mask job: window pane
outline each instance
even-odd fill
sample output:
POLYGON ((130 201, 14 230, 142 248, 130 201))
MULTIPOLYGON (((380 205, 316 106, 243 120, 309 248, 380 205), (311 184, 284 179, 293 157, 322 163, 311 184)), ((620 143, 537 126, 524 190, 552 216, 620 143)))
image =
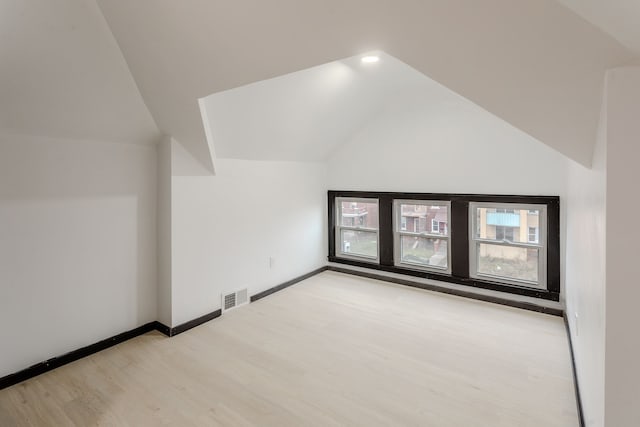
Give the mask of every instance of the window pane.
POLYGON ((538 228, 540 219, 540 210, 518 209, 500 209, 494 208, 480 207, 476 209, 476 221, 475 238, 511 242, 533 242, 530 237, 530 232, 531 228, 538 228))
POLYGON ((414 236, 408 236, 404 235, 400 236, 401 242, 401 262, 424 266, 448 268, 448 251, 447 249, 448 243, 447 239, 430 238, 414 236))
POLYGON ((433 205, 432 206, 421 204, 402 203, 400 206, 400 226, 402 231, 420 233, 438 234, 447 236, 449 231, 448 216, 448 206, 433 205))
POLYGON ((478 243, 478 273, 520 280, 531 281, 538 282, 538 271, 539 249, 535 248, 524 248, 482 243, 478 243))
POLYGON ((377 203, 342 201, 341 204, 341 226, 359 227, 377 229, 378 227, 378 205, 377 203))
POLYGON ((341 232, 342 253, 377 258, 377 235, 375 232, 350 230, 343 230, 341 232))

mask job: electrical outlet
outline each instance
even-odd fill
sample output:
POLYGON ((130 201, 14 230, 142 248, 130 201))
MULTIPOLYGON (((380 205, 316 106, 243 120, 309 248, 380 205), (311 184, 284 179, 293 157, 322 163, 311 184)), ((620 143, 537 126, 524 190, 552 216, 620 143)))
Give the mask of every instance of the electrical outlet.
POLYGON ((269 258, 269 265, 270 269, 273 269, 275 266, 275 261, 276 263, 275 257, 271 256, 269 258))
POLYGON ((574 324, 575 328, 575 332, 576 336, 579 336, 579 316, 577 312, 574 313, 575 320, 574 324))

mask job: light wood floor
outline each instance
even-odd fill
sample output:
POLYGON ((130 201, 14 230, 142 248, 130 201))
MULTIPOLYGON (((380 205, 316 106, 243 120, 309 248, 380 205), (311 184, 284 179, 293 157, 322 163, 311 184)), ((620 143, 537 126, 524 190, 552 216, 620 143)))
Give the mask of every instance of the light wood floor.
POLYGON ((0 392, 0 426, 243 426, 325 426, 342 425, 365 426, 578 426, 568 344, 561 318, 329 272, 323 273, 250 305, 228 312, 218 319, 170 339, 158 333, 150 333, 0 392))

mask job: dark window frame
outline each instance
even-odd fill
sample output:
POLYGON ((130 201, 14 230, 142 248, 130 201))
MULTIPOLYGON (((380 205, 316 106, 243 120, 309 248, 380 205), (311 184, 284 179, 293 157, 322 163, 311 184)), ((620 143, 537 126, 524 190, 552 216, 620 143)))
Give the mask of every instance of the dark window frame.
POLYGON ((495 195, 477 194, 377 192, 363 191, 341 191, 329 190, 328 195, 328 260, 331 262, 429 279, 554 301, 559 301, 560 297, 560 201, 558 196, 495 195), (519 204, 546 204, 547 218, 547 272, 546 289, 534 289, 529 287, 471 278, 469 270, 469 205, 472 202, 508 203, 519 204), (401 266, 396 266, 394 262, 394 234, 393 203, 395 199, 412 200, 426 200, 449 201, 451 205, 451 222, 449 226, 451 250, 451 274, 433 271, 417 270, 401 266), (379 246, 378 263, 363 262, 358 260, 336 257, 336 247, 335 228, 336 212, 335 201, 337 197, 370 198, 378 199, 379 219, 378 232, 379 246))

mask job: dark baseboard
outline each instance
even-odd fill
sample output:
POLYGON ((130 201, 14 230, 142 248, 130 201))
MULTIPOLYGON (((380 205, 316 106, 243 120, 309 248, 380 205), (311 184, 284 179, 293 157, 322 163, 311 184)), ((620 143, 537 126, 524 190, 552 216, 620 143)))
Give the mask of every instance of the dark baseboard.
MULTIPOLYGON (((174 327, 167 326, 158 321, 151 322, 141 326, 79 349, 34 365, 18 372, 0 378, 0 390, 19 383, 54 369, 121 343, 151 331, 156 330, 169 337, 174 336, 221 316, 221 309, 212 312, 174 327)), ((254 302, 327 270, 369 278, 458 296, 481 300, 490 302, 558 316, 563 316, 562 310, 543 307, 530 303, 509 301, 501 298, 475 294, 471 293, 408 280, 395 278, 368 272, 364 272, 333 266, 323 266, 313 271, 278 285, 252 296, 250 300, 254 302)), ((572 360, 574 365, 574 375, 580 418, 582 423, 582 411, 573 356, 573 348, 571 347, 572 360)), ((571 345, 570 333, 569 340, 571 345)))
POLYGON ((171 336, 171 328, 162 323, 158 321, 156 321, 155 323, 154 321, 155 330, 156 330, 169 337, 171 336))
POLYGON ((319 268, 308 273, 290 280, 281 284, 268 289, 252 296, 249 301, 254 302, 267 296, 286 288, 320 273, 329 269, 328 265, 319 268))
POLYGON ((0 390, 19 383, 47 372, 98 352, 149 332, 156 330, 170 337, 179 334, 213 319, 221 315, 221 310, 218 310, 172 328, 165 325, 158 321, 151 322, 134 329, 122 333, 90 345, 36 364, 32 366, 12 374, 0 378, 0 390))
POLYGON ((157 329, 156 322, 151 322, 133 329, 119 334, 90 345, 50 359, 36 364, 18 372, 0 378, 0 390, 19 383, 49 371, 93 354, 131 339, 151 331, 157 329))
POLYGON ((502 298, 447 288, 431 284, 428 284, 410 280, 387 276, 371 272, 367 272, 334 266, 328 266, 328 270, 367 278, 389 282, 406 286, 468 298, 522 309, 557 316, 563 316, 563 310, 541 306, 527 302, 514 301, 502 298))
MULTIPOLYGON (((159 322, 156 322, 156 330, 170 337, 174 336, 221 316, 221 308, 212 312, 182 324, 175 327, 169 327, 159 322)), ((286 288, 301 281, 320 273, 328 269, 326 265, 308 273, 290 280, 281 284, 268 289, 250 297, 250 302, 254 302, 269 295, 286 288)))
POLYGON ((558 292, 493 282, 474 278, 456 276, 429 271, 418 270, 392 265, 384 265, 360 260, 329 256, 328 261, 332 263, 345 265, 345 268, 353 267, 366 269, 375 272, 383 272, 402 275, 415 278, 433 280, 439 282, 465 286, 470 289, 474 288, 500 292, 507 295, 511 294, 558 302, 560 299, 560 293, 558 292))
POLYGON ((167 336, 170 337, 177 335, 193 328, 216 318, 221 316, 221 308, 212 312, 197 318, 174 327, 169 327, 157 321, 156 330, 157 330, 167 336))
POLYGON ((570 349, 572 366, 573 377, 575 393, 577 409, 579 419, 579 423, 580 427, 584 427, 585 425, 582 403, 577 374, 574 351, 572 341, 571 333, 568 319, 566 313, 563 316, 570 349))
MULTIPOLYGON (((134 329, 122 333, 90 345, 34 365, 20 371, 0 378, 0 390, 19 383, 54 369, 98 352, 149 332, 156 330, 167 336, 172 337, 221 316, 221 309, 212 312, 174 327, 170 327, 158 321, 151 322, 134 329)), ((326 270, 329 268, 325 266, 269 289, 251 297, 252 302, 299 282, 326 270)))
MULTIPOLYGON (((174 336, 221 316, 221 309, 217 310, 182 324, 175 327, 169 327, 159 322, 156 322, 156 330, 157 330, 170 337, 174 336)), ((324 266, 313 271, 268 289, 255 295, 250 298, 250 302, 254 302, 269 295, 286 288, 290 286, 315 275, 323 271, 327 270, 328 266, 324 266)))

